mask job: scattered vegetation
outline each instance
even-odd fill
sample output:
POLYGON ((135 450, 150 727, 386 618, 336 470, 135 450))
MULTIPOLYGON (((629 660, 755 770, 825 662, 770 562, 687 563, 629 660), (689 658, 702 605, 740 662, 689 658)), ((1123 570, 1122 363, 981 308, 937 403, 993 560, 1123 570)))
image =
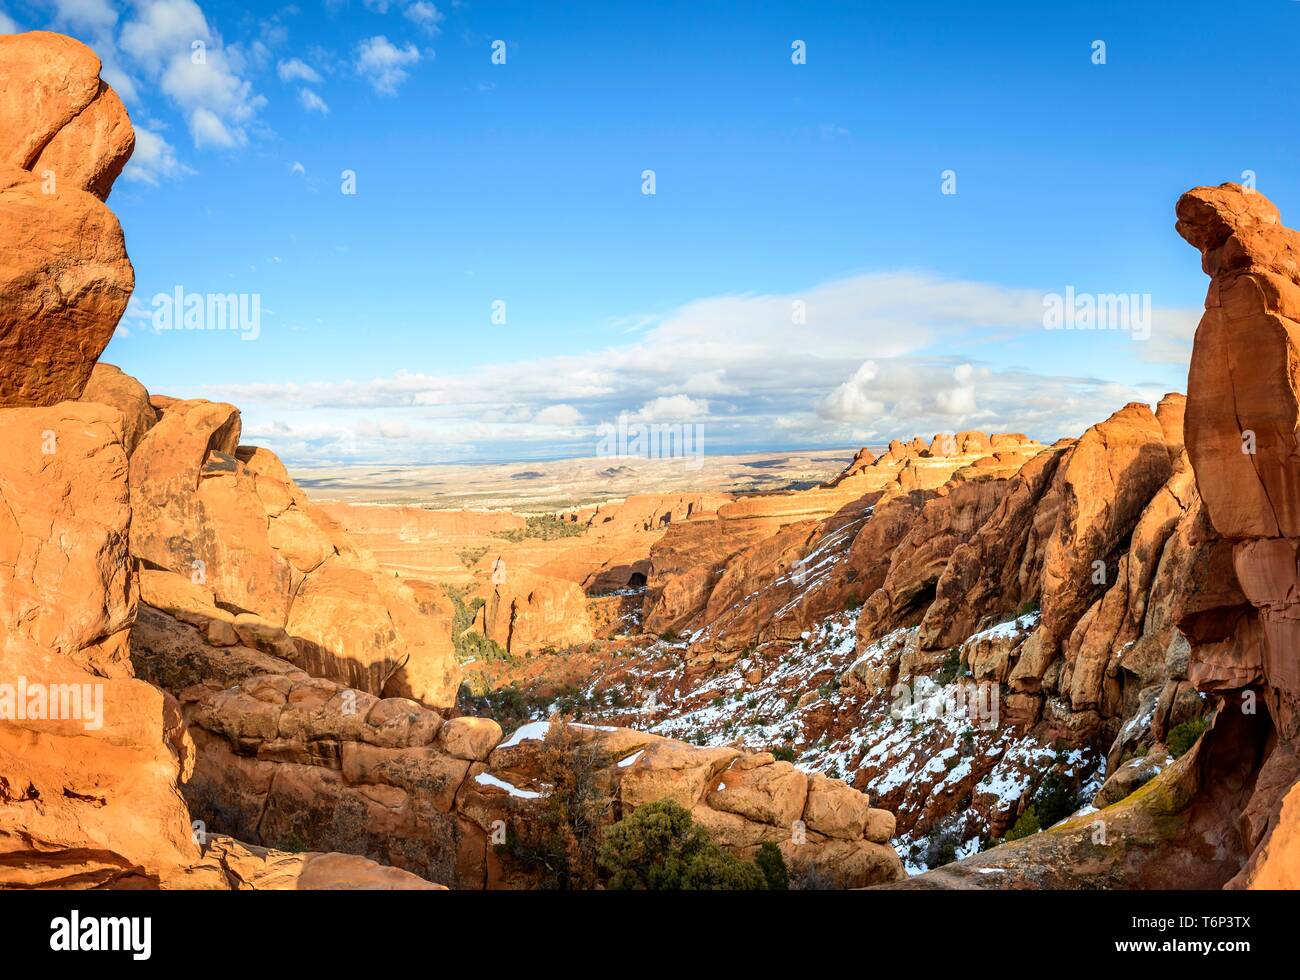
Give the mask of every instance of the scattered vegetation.
POLYGON ((1004 841, 1008 842, 1018 840, 1040 832, 1042 828, 1034 806, 1031 804, 1019 817, 1016 822, 1005 836, 1004 841))
POLYGON ((946 828, 936 828, 922 844, 913 850, 913 857, 920 856, 927 869, 933 869, 950 863, 956 859, 958 849, 962 842, 960 831, 955 827, 951 826, 946 828))
POLYGON ((1002 840, 1008 842, 1028 837, 1054 825, 1074 813, 1080 805, 1077 792, 1072 785, 1056 772, 1051 772, 1040 783, 1033 796, 1031 802, 1002 840))
POLYGON ((463 565, 467 568, 471 568, 486 554, 489 549, 486 545, 481 547, 464 549, 457 552, 457 555, 463 565))
POLYGON ((1051 772, 1041 782, 1033 797, 1033 804, 1042 828, 1050 827, 1074 813, 1079 807, 1078 795, 1074 787, 1056 772, 1051 772))
POLYGON ((535 818, 521 823, 522 833, 509 827, 504 848, 514 859, 541 871, 542 887, 554 890, 589 890, 601 883, 602 877, 598 862, 604 856, 603 831, 612 819, 614 803, 604 771, 612 761, 602 750, 598 739, 558 718, 551 723, 539 755, 540 778, 552 788, 535 818))
POLYGON ((1166 738, 1166 746, 1172 758, 1178 758, 1186 752, 1193 746, 1208 727, 1208 721, 1204 718, 1197 718, 1182 723, 1170 729, 1166 738))
POLYGON ((586 529, 585 525, 562 519, 553 515, 545 515, 527 516, 525 528, 514 528, 506 531, 496 532, 492 536, 516 543, 526 539, 551 540, 582 535, 586 529))
POLYGON ((443 585, 444 590, 453 607, 452 634, 453 643, 458 660, 462 663, 472 660, 511 660, 510 655, 504 648, 474 628, 476 616, 485 603, 481 596, 468 600, 469 586, 459 589, 451 585, 443 585))
POLYGON ((782 859, 778 870, 769 852, 763 859, 766 867, 734 856, 713 841, 706 829, 695 824, 687 810, 673 801, 662 800, 642 806, 610 827, 600 847, 599 864, 607 876, 607 887, 620 890, 767 890, 770 880, 789 879, 782 859))
POLYGON ((530 698, 514 683, 494 690, 489 689, 476 696, 472 696, 466 706, 466 713, 489 717, 497 721, 505 732, 509 732, 533 719, 543 706, 535 700, 530 698))
POLYGON ((762 843, 755 857, 755 862, 762 872, 767 884, 767 890, 777 891, 782 890, 788 890, 790 885, 790 875, 783 856, 777 845, 769 841, 762 843))
POLYGON ((838 883, 826 872, 811 862, 798 863, 790 876, 789 889, 799 891, 815 891, 834 890, 838 889, 838 883))
POLYGON ((935 682, 942 686, 952 683, 958 676, 961 670, 961 653, 959 648, 952 648, 947 653, 942 666, 934 677, 935 682))

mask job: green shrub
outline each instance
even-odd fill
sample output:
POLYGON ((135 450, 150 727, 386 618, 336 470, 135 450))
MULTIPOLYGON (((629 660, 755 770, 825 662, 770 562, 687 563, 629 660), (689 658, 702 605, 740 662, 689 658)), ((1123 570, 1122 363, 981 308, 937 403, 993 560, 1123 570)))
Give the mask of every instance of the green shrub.
POLYGON ((1042 828, 1048 828, 1075 812, 1079 806, 1078 796, 1074 788, 1056 772, 1051 772, 1043 779, 1033 797, 1033 803, 1037 818, 1042 828))
POLYGON ((591 732, 570 726, 565 718, 552 719, 538 756, 542 781, 552 787, 539 811, 520 823, 522 833, 509 826, 505 849, 511 856, 539 872, 543 889, 590 890, 600 882, 598 864, 603 830, 611 820, 614 803, 604 773, 611 761, 591 732))
POLYGON ((935 682, 942 686, 953 682, 960 673, 961 665, 961 654, 959 648, 953 648, 948 651, 942 666, 934 678, 935 682))
POLYGON ((788 745, 775 746, 770 750, 776 761, 781 761, 793 763, 796 757, 795 753, 792 747, 788 745))
POLYGON ((790 879, 789 872, 782 854, 777 845, 769 841, 762 843, 755 857, 755 862, 763 874, 768 890, 788 890, 790 879))
POLYGON ((936 828, 925 842, 923 852, 924 862, 927 869, 934 869, 950 863, 956 859, 958 849, 962 842, 959 830, 953 826, 943 828, 936 828))
POLYGON ((599 865, 608 877, 608 888, 620 890, 761 890, 766 888, 766 879, 759 866, 731 855, 714 842, 705 828, 695 825, 688 811, 674 801, 662 800, 641 806, 608 829, 599 850, 599 865))
POLYGON ((1037 833, 1042 829, 1034 806, 1030 805, 1020 816, 1012 828, 1003 839, 1008 842, 1024 838, 1037 833))
POLYGON ((490 717, 498 722, 507 733, 532 719, 533 706, 522 690, 514 683, 495 690, 488 690, 480 697, 473 699, 469 706, 474 714, 490 717))
POLYGON ((1182 723, 1169 730, 1166 740, 1166 746, 1171 756, 1177 758, 1189 750, 1197 741, 1209 725, 1205 718, 1197 718, 1182 723))
POLYGON ((809 860, 796 865, 791 876, 790 885, 790 890, 805 891, 837 890, 838 882, 827 872, 809 860))

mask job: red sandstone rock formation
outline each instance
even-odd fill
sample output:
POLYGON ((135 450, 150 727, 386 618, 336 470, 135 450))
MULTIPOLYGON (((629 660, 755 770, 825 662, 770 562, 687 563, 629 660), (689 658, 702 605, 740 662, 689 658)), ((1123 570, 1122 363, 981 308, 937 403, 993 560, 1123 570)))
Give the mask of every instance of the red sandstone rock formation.
MULTIPOLYGON (((524 830, 549 790, 540 756, 549 722, 533 723, 503 741, 499 726, 483 718, 447 719, 410 701, 374 698, 266 659, 250 669, 273 667, 274 673, 250 673, 233 686, 207 680, 179 692, 196 747, 195 774, 184 789, 193 813, 242 838, 273 846, 303 841, 373 858, 461 888, 530 887, 537 873, 492 844, 502 828, 524 830)), ((792 865, 811 864, 846 887, 874 884, 901 878, 901 864, 887 842, 894 826, 890 815, 870 807, 866 797, 836 780, 807 775, 767 754, 700 748, 629 729, 574 726, 580 737, 591 740, 621 814, 665 797, 681 803, 729 849, 750 856, 764 840, 778 844, 792 865)), ((199 659, 180 664, 164 655, 150 660, 149 668, 177 683, 213 673, 199 659)))
POLYGON ((1185 420, 1186 445, 1212 533, 1204 545, 1207 562, 1220 577, 1213 591, 1194 600, 1180 626, 1192 642, 1190 678, 1199 689, 1222 695, 1225 713, 1248 712, 1257 692, 1276 730, 1248 811, 1254 816, 1244 823, 1244 848, 1253 855, 1236 883, 1262 885, 1286 880, 1300 864, 1294 833, 1282 829, 1287 796, 1296 774, 1296 740, 1300 733, 1300 621, 1296 596, 1300 588, 1296 556, 1300 538, 1300 379, 1296 367, 1300 345, 1300 279, 1296 273, 1300 234, 1283 226, 1277 209, 1261 195, 1234 184, 1192 189, 1177 202, 1178 232, 1202 253, 1202 267, 1211 279, 1204 315, 1198 327, 1192 357, 1185 420), (1265 781, 1263 772, 1288 774, 1265 781))
POLYGON ((135 147, 135 135, 126 112, 116 93, 100 79, 101 63, 88 47, 66 36, 45 32, 32 32, 28 34, 0 36, 0 163, 27 170, 43 179, 52 174, 56 186, 81 189, 105 200, 135 147))
POLYGON ((413 593, 353 546, 348 536, 306 498, 274 455, 265 450, 239 446, 240 418, 234 406, 205 402, 172 401, 140 441, 131 459, 132 507, 131 552, 149 567, 177 572, 203 588, 230 618, 232 628, 248 645, 289 658, 316 675, 332 677, 373 693, 401 693, 440 707, 454 703, 460 679, 449 631, 435 630, 420 612, 413 593))
POLYGON ((421 878, 345 855, 286 855, 245 848, 237 842, 196 832, 178 786, 194 772, 195 752, 174 697, 135 677, 129 644, 139 591, 128 539, 133 522, 128 459, 155 418, 141 387, 112 369, 91 370, 125 306, 134 281, 117 221, 101 202, 130 153, 134 137, 119 100, 98 78, 99 62, 82 44, 56 35, 37 33, 0 38, 0 411, 0 631, 0 887, 247 887, 428 886, 421 878), (93 401, 73 402, 88 387, 93 401))
POLYGON ((60 35, 39 32, 0 37, 0 359, 6 367, 0 379, 0 405, 49 405, 81 395, 97 356, 107 344, 133 290, 134 278, 117 218, 101 203, 134 146, 134 135, 118 97, 99 78, 100 62, 86 46, 60 35))

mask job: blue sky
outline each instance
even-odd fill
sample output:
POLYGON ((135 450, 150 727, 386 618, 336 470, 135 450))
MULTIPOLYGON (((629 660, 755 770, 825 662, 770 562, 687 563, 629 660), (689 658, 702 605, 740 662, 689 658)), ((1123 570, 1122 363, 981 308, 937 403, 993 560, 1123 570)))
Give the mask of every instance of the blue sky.
POLYGON ((234 401, 244 410, 246 440, 272 447, 292 462, 491 460, 594 454, 598 424, 617 418, 703 424, 709 451, 852 445, 964 428, 1024 430, 1044 440, 1074 434, 1123 405, 1185 388, 1187 349, 1206 287, 1196 254, 1172 230, 1177 194, 1251 172, 1287 216, 1297 195, 1294 54, 1300 3, 1251 2, 1226 19, 1219 4, 509 3, 303 0, 294 6, 181 0, 0 0, 0 28, 63 30, 93 45, 140 134, 136 158, 109 201, 123 222, 138 281, 134 304, 105 355, 157 392, 234 401), (155 293, 257 294, 261 332, 155 330, 151 317, 155 293), (1075 292, 1150 296, 1150 329, 1044 330, 1046 296, 1075 292), (791 63, 793 41, 806 42, 806 64, 791 63), (355 172, 356 194, 342 194, 342 172, 355 172), (955 172, 956 194, 942 194, 942 172, 955 172), (655 194, 642 194, 644 170, 655 171, 655 194), (505 64, 492 63, 495 40, 505 41, 505 64))

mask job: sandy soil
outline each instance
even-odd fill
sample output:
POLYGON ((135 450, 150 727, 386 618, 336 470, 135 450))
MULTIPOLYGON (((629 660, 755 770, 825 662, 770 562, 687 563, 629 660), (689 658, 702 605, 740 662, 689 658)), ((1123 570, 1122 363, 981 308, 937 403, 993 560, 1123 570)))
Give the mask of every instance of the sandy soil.
POLYGON ((314 500, 422 506, 435 509, 510 509, 520 513, 542 513, 622 499, 637 493, 701 491, 748 492, 810 486, 834 477, 852 460, 856 448, 650 460, 637 457, 591 458, 522 463, 393 467, 380 465, 324 468, 294 468, 292 475, 314 500))

